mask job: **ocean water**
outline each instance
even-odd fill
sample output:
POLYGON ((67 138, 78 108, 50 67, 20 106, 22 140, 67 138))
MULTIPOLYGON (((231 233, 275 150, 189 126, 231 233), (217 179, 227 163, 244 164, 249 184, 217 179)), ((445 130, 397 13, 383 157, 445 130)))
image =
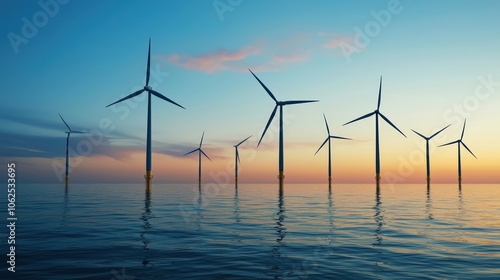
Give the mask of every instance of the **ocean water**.
MULTIPOLYGON (((428 190, 426 185, 383 185, 378 189, 372 184, 333 184, 330 190, 327 184, 286 184, 281 195, 277 184, 242 184, 238 186, 209 184, 203 185, 155 184, 150 192, 146 192, 143 184, 73 184, 67 189, 59 185, 17 185, 16 273, 9 272, 4 260, 1 279, 324 279, 500 279, 500 185, 432 185, 428 190)), ((7 231, 3 225, 1 241, 3 260, 7 259, 7 231)), ((2 202, 6 200, 6 194, 1 195, 2 202)))

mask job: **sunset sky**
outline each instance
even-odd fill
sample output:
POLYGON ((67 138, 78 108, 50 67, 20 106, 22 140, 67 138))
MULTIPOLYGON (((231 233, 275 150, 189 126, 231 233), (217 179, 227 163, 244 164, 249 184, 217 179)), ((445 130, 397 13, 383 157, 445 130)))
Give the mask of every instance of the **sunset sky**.
POLYGON ((341 125, 376 109, 379 80, 383 75, 381 112, 406 134, 407 139, 381 120, 381 157, 382 183, 425 183, 425 141, 413 133, 411 128, 428 136, 448 125, 452 125, 431 142, 431 179, 437 183, 457 182, 457 145, 435 148, 441 144, 459 139, 465 116, 467 125, 463 140, 479 159, 462 149, 463 183, 500 183, 500 30, 498 22, 499 1, 326 1, 251 1, 247 0, 187 1, 1 1, 0 5, 2 97, 0 104, 0 163, 17 162, 18 182, 59 182, 64 164, 66 128, 59 118, 59 112, 74 130, 86 130, 88 135, 71 135, 71 181, 75 183, 144 182, 147 94, 108 108, 104 107, 144 86, 148 41, 151 36, 151 84, 154 89, 183 106, 185 110, 153 97, 152 113, 153 163, 154 182, 192 183, 197 181, 197 155, 182 156, 198 146, 201 135, 205 130, 204 150, 213 161, 203 160, 204 181, 232 182, 234 166, 234 145, 248 136, 253 135, 241 148, 240 182, 275 182, 278 169, 278 117, 257 149, 257 144, 275 104, 247 70, 251 68, 279 100, 316 99, 321 102, 285 107, 285 181, 292 183, 319 183, 327 181, 327 148, 313 155, 327 136, 322 113, 328 118, 332 134, 355 139, 351 141, 332 141, 333 182, 346 183, 373 182, 375 174, 375 118, 370 118, 345 126, 341 125))

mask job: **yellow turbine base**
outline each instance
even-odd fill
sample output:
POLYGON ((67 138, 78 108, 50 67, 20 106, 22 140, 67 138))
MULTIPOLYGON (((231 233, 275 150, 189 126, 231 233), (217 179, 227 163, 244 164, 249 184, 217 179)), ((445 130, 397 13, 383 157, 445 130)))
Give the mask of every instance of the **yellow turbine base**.
POLYGON ((280 171, 277 177, 278 177, 279 181, 279 189, 280 195, 283 195, 283 191, 284 181, 285 176, 283 172, 280 171))
POLYGON ((144 176, 145 180, 145 184, 147 189, 150 189, 152 185, 152 182, 153 176, 151 171, 146 171, 146 175, 144 176))
POLYGON ((65 179, 65 186, 68 187, 69 183, 69 176, 66 176, 65 179))

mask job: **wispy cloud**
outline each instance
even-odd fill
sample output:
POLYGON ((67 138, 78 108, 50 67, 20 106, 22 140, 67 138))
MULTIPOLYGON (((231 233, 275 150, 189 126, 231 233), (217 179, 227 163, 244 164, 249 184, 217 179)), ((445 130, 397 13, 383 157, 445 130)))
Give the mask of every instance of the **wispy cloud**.
POLYGON ((159 60, 165 60, 175 65, 180 66, 186 69, 203 71, 209 73, 225 70, 234 70, 235 67, 234 62, 242 61, 251 56, 257 55, 262 53, 263 49, 260 45, 249 45, 237 50, 229 50, 223 49, 207 52, 207 53, 195 56, 180 54, 174 54, 166 56, 159 56, 159 60))
POLYGON ((337 48, 343 45, 348 44, 352 44, 354 38, 349 36, 338 36, 328 39, 327 41, 323 46, 330 49, 333 48, 337 48))
POLYGON ((226 71, 241 72, 245 71, 249 68, 257 72, 278 70, 292 64, 307 61, 309 58, 309 52, 304 50, 303 44, 308 42, 310 36, 302 35, 289 38, 285 40, 271 44, 268 46, 261 41, 232 50, 225 49, 221 49, 210 51, 200 55, 179 54, 163 55, 156 56, 159 60, 187 69, 201 71, 208 73, 212 73, 220 71, 226 71))

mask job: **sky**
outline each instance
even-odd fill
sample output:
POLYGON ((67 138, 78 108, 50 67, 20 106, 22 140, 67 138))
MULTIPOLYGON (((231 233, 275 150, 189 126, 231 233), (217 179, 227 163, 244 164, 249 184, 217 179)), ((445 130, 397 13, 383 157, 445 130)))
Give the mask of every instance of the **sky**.
POLYGON ((110 107, 105 106, 143 87, 145 83, 148 41, 151 37, 151 87, 183 106, 185 110, 157 98, 152 99, 153 181, 167 183, 197 183, 197 154, 183 155, 199 146, 200 136, 205 132, 203 149, 213 161, 203 160, 203 181, 229 184, 234 176, 234 145, 252 134, 250 140, 240 146, 240 182, 257 183, 277 182, 278 168, 278 117, 274 120, 258 148, 258 143, 275 104, 247 69, 252 69, 279 100, 316 99, 317 103, 286 106, 284 110, 285 180, 291 183, 321 183, 327 181, 327 148, 313 155, 327 136, 323 115, 327 117, 332 134, 354 139, 332 141, 332 182, 347 183, 367 183, 375 181, 375 118, 369 118, 344 126, 346 122, 376 110, 379 80, 383 76, 381 112, 405 134, 407 139, 381 120, 380 139, 382 183, 425 183, 425 141, 410 130, 429 136, 447 125, 452 125, 431 141, 431 182, 448 183, 457 181, 457 145, 437 146, 460 138, 465 118, 467 123, 463 140, 478 159, 462 148, 462 175, 464 183, 500 183, 500 130, 500 30, 498 26, 499 1, 413 1, 409 0, 351 1, 250 1, 246 0, 164 1, 72 1, 64 0, 14 1, 1 0, 0 48, 2 83, 0 110, 0 159, 2 166, 14 161, 19 182, 56 183, 63 179, 66 129, 58 114, 62 115, 73 130, 87 131, 84 135, 72 135, 70 141, 70 176, 73 183, 127 183, 144 182, 147 99, 145 94, 110 107))

